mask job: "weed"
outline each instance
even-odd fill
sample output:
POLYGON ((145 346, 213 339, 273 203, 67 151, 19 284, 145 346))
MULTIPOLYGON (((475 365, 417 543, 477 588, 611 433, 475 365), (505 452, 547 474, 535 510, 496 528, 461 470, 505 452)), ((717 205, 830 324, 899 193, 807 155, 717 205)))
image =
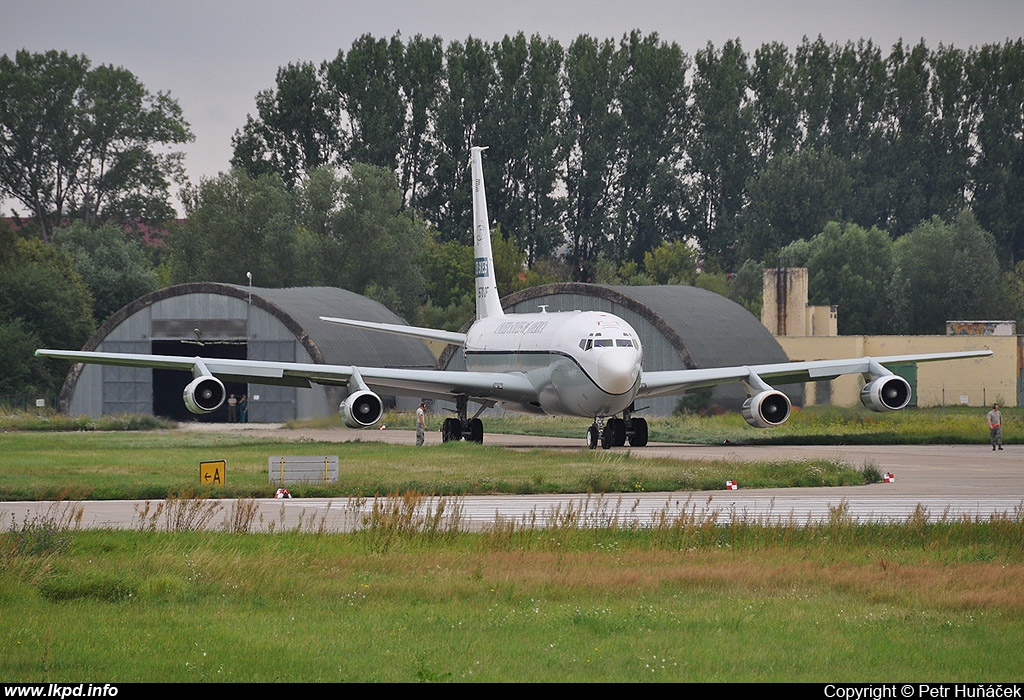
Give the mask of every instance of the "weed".
POLYGON ((877 465, 873 460, 866 460, 863 465, 862 469, 860 471, 863 477, 864 483, 868 484, 879 483, 884 479, 881 471, 877 465))
MULTIPOLYGON (((193 490, 187 489, 177 493, 171 492, 165 500, 154 505, 151 501, 146 501, 141 505, 135 505, 137 524, 136 529, 153 532, 160 530, 168 532, 180 532, 205 530, 213 518, 223 509, 218 501, 201 498, 193 490)), ((244 514, 238 517, 244 519, 244 514)))
POLYGON ((370 512, 362 517, 362 526, 367 535, 371 551, 384 552, 391 548, 398 536, 421 535, 431 540, 458 533, 462 528, 463 506, 459 498, 455 496, 428 497, 417 491, 407 491, 401 494, 374 499, 370 512))
POLYGON ((47 512, 30 517, 26 515, 20 527, 16 522, 12 513, 10 529, 0 536, 0 563, 11 557, 26 556, 36 556, 62 552, 69 546, 71 539, 68 531, 79 528, 83 512, 80 505, 56 501, 50 505, 47 512))
POLYGON ((254 522, 263 523, 262 517, 259 513, 259 505, 257 501, 253 499, 238 498, 233 502, 229 519, 225 521, 225 528, 230 532, 238 534, 243 534, 251 532, 254 522))

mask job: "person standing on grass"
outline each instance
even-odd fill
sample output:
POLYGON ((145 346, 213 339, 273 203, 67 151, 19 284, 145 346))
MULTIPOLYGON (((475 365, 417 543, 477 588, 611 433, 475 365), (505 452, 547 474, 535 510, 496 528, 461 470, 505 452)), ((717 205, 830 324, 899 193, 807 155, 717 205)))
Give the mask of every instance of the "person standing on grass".
POLYGON ((426 427, 425 420, 425 403, 422 400, 416 412, 416 445, 421 447, 424 443, 424 440, 426 427))
POLYGON ((996 402, 993 406, 991 411, 987 414, 987 418, 990 432, 990 439, 993 451, 997 450, 1003 450, 1002 431, 1002 418, 999 406, 996 402))

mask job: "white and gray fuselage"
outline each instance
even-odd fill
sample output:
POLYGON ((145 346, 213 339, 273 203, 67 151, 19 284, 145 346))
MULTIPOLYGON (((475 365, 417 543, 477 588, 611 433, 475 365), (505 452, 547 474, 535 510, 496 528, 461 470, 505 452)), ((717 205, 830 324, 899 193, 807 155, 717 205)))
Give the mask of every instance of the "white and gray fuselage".
POLYGON ((637 332, 619 317, 604 312, 578 311, 503 315, 477 320, 470 329, 463 349, 467 370, 474 371, 523 373, 536 390, 536 397, 525 397, 521 403, 504 401, 498 405, 512 411, 590 417, 615 415, 628 408, 636 396, 641 381, 642 347, 637 332))

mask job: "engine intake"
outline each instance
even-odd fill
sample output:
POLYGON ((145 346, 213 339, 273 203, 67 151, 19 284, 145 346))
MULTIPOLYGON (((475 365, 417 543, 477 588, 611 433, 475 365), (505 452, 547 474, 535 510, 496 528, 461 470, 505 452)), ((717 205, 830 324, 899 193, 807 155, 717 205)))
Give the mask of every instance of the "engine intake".
POLYGON ((760 428, 774 427, 782 424, 788 419, 791 409, 791 403, 788 397, 780 391, 770 390, 757 393, 747 398, 742 405, 742 414, 745 420, 752 426, 760 428))
POLYGON ((191 413, 200 415, 210 413, 218 409, 224 403, 226 394, 224 385, 220 380, 213 376, 208 375, 195 378, 186 386, 183 392, 183 399, 186 407, 191 413))
POLYGON ((866 407, 877 412, 900 410, 909 404, 911 397, 911 388, 908 382, 900 376, 894 375, 887 375, 876 379, 864 385, 860 393, 861 402, 866 407))
POLYGON ((347 397, 340 407, 340 412, 344 422, 349 428, 361 428, 373 425, 380 421, 384 413, 383 403, 379 396, 370 391, 356 391, 347 397))

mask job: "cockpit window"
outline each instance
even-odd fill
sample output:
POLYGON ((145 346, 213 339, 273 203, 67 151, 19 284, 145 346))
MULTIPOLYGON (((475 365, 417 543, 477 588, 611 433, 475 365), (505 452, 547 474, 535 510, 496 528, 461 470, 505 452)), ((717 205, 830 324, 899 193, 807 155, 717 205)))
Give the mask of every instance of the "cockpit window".
POLYGON ((637 347, 636 342, 630 338, 613 339, 609 338, 586 338, 579 341, 579 347, 585 351, 588 351, 595 347, 600 348, 623 347, 630 348, 637 347))

